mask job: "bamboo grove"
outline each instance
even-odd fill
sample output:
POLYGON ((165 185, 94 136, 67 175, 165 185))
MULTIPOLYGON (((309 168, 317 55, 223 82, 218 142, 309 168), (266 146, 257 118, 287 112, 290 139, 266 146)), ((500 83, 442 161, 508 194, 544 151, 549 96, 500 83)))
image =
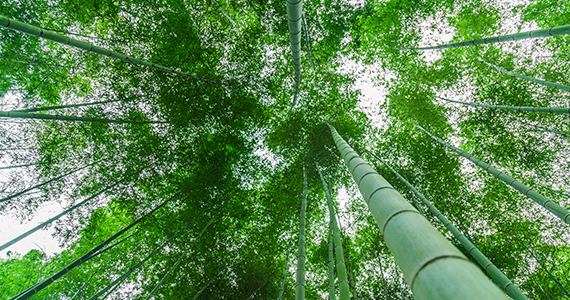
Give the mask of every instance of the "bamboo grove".
POLYGON ((570 45, 570 1, 534 0, 519 3, 503 0, 387 0, 342 1, 324 0, 72 1, 37 1, 4 2, 0 7, 0 206, 3 227, 0 233, 0 299, 298 299, 570 299, 570 171, 570 88, 569 59, 570 45), (52 242, 46 246, 39 238, 48 235, 52 242), (11 229, 22 221, 22 230, 11 229))

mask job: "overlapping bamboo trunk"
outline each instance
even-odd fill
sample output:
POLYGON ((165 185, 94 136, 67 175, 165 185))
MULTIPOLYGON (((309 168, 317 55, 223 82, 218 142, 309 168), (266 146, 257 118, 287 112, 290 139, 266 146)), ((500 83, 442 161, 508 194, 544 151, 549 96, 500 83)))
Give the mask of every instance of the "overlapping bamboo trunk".
POLYGON ((379 157, 371 153, 375 157, 380 161, 395 175, 416 195, 435 217, 437 217, 441 222, 473 257, 479 264, 491 277, 502 290, 515 300, 529 300, 492 262, 461 232, 444 216, 441 213, 431 202, 427 200, 423 194, 418 191, 404 178, 384 161, 379 157))
POLYGON ((303 191, 301 208, 300 219, 300 224, 298 246, 297 268, 296 281, 296 291, 295 300, 305 300, 305 262, 306 258, 305 249, 305 242, 306 210, 307 188, 307 184, 306 171, 304 166, 303 169, 303 191))
POLYGON ((551 113, 566 114, 570 114, 570 108, 558 107, 540 107, 518 106, 494 105, 479 104, 475 103, 464 102, 453 100, 448 99, 437 96, 435 98, 443 100, 449 102, 476 107, 481 107, 491 109, 495 109, 515 111, 523 111, 543 113, 551 113))
POLYGON ((386 244, 393 254, 404 275, 414 294, 414 299, 420 300, 431 299, 437 300, 476 299, 486 300, 495 299, 506 299, 505 295, 493 284, 486 277, 477 266, 471 262, 443 236, 381 176, 345 142, 332 125, 328 123, 334 141, 340 153, 359 188, 363 198, 383 235, 386 244))
POLYGON ((288 27, 292 53, 294 66, 295 70, 295 92, 293 100, 291 105, 291 109, 294 107, 297 101, 300 81, 301 59, 301 38, 303 9, 303 0, 287 0, 287 7, 288 27))
POLYGON ((334 264, 333 247, 334 249, 333 243, 332 220, 329 221, 328 243, 328 268, 329 290, 329 300, 335 300, 335 290, 334 285, 335 281, 334 276, 334 264))
POLYGON ((510 41, 514 41, 532 38, 545 37, 564 35, 570 34, 570 25, 562 26, 523 32, 512 34, 472 40, 462 42, 446 44, 437 46, 422 47, 416 48, 402 48, 402 50, 429 50, 442 49, 462 47, 474 45, 479 45, 496 43, 510 41))
POLYGON ((518 181, 479 159, 457 148, 437 137, 418 124, 420 128, 436 141, 469 160, 481 168, 507 184, 545 208, 564 222, 570 225, 570 212, 553 201, 534 190, 533 189, 518 181))
POLYGON ((334 246, 337 270, 337 274, 339 279, 339 283, 340 297, 341 300, 350 300, 350 290, 348 282, 347 272, 340 234, 340 230, 337 222, 331 195, 324 180, 322 173, 317 165, 317 170, 321 179, 327 200, 329 211, 330 222, 331 222, 333 233, 334 246))
POLYGON ((163 124, 168 122, 154 121, 144 121, 118 120, 97 118, 89 117, 85 117, 67 116, 57 115, 39 114, 22 112, 14 111, 0 111, 0 117, 12 118, 29 119, 53 120, 72 121, 89 122, 108 123, 127 124, 125 123, 136 124, 163 124))
POLYGON ((482 58, 478 57, 478 60, 484 63, 489 66, 490 66, 503 73, 525 80, 535 83, 553 88, 570 92, 570 86, 555 83, 543 80, 538 79, 531 77, 523 75, 510 71, 498 66, 485 61, 482 58))

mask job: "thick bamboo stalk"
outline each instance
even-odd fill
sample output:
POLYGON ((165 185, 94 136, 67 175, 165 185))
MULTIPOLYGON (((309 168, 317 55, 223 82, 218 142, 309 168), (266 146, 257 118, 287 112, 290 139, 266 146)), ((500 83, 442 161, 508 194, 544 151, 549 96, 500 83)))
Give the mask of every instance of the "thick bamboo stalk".
POLYGON ((306 255, 305 251, 306 213, 307 186, 306 170, 303 165, 303 190, 301 207, 300 220, 300 224, 298 246, 297 268, 296 279, 296 289, 295 300, 305 300, 305 271, 306 255))
MULTIPOLYGON (((97 47, 92 44, 68 37, 68 36, 22 22, 8 18, 4 16, 0 16, 0 26, 34 36, 57 42, 63 44, 68 45, 91 52, 114 58, 137 65, 152 68, 169 73, 175 74, 202 81, 212 83, 219 83, 212 80, 199 77, 186 73, 181 72, 167 67, 136 58, 117 52, 108 50, 101 47, 97 47)), ((220 83, 225 85, 225 83, 220 83)))
POLYGON ((310 45, 310 41, 307 23, 306 22, 305 14, 303 12, 302 19, 302 29, 305 34, 305 39, 307 50, 307 54, 308 52, 310 62, 313 69, 314 71, 315 69, 315 67, 312 54, 310 45))
POLYGON ((74 108, 86 106, 90 106, 94 105, 110 103, 114 102, 118 102, 120 100, 112 100, 108 101, 102 101, 89 103, 73 104, 55 106, 41 107, 30 108, 21 110, 15 110, 11 112, 23 112, 28 113, 33 112, 44 111, 60 109, 69 108, 74 108))
POLYGON ((60 115, 55 115, 39 114, 22 112, 14 111, 0 111, 0 117, 12 118, 31 119, 53 120, 72 121, 90 122, 109 123, 113 123, 124 124, 128 123, 133 124, 164 124, 168 122, 154 121, 140 121, 120 120, 104 119, 89 117, 64 116, 60 115))
POLYGON ((416 300, 436 299, 440 300, 465 299, 479 299, 483 300, 498 299, 506 299, 505 295, 494 285, 490 282, 477 266, 471 262, 440 233, 380 175, 345 142, 332 125, 328 124, 334 141, 340 153, 359 188, 364 200, 382 233, 387 246, 393 253, 395 260, 402 270, 405 279, 409 284, 416 300))
POLYGON ((24 167, 39 165, 38 163, 33 163, 29 164, 17 165, 1 167, 0 166, 0 170, 4 169, 8 169, 24 167))
POLYGON ((540 107, 518 106, 494 105, 480 104, 474 103, 464 102, 443 98, 438 96, 434 96, 435 98, 443 100, 449 102, 476 107, 481 107, 491 109, 495 109, 515 111, 523 111, 543 113, 551 113, 566 114, 570 114, 570 108, 558 107, 540 107))
POLYGON ((69 175, 77 172, 95 164, 96 163, 93 163, 88 165, 74 170, 66 173, 57 177, 53 178, 49 180, 33 186, 22 191, 16 193, 7 197, 0 199, 0 203, 4 202, 19 196, 34 189, 39 188, 50 183, 58 180, 69 175))
POLYGON ((348 281, 346 265, 344 260, 344 256, 340 234, 340 230, 337 222, 332 200, 332 197, 319 167, 317 165, 316 168, 319 174, 325 193, 329 210, 329 215, 330 221, 332 225, 333 233, 334 246, 337 270, 337 273, 339 280, 340 300, 350 300, 350 293, 348 281))
POLYGON ((334 266, 333 247, 334 249, 333 242, 332 222, 332 218, 329 222, 328 243, 328 260, 329 258, 328 267, 329 291, 329 300, 335 300, 335 294, 334 281, 335 283, 334 274, 334 266))
POLYGON ((295 70, 295 92, 293 100, 291 106, 290 110, 294 107, 297 101, 300 81, 301 59, 301 53, 300 55, 301 47, 300 45, 301 41, 301 36, 302 23, 301 21, 303 13, 303 0, 287 0, 287 7, 288 27, 292 53, 294 66, 295 70))
POLYGON ((38 283, 27 290, 9 299, 11 300, 22 300, 27 299, 31 297, 43 289, 48 286, 67 273, 76 267, 82 264, 92 258, 94 254, 98 252, 115 239, 124 233, 128 230, 147 218, 170 201, 180 193, 178 192, 168 199, 156 207, 140 218, 136 220, 110 237, 88 252, 68 265, 64 268, 55 274, 44 280, 38 283))
POLYGON ((538 79, 509 71, 503 68, 485 61, 482 58, 478 57, 478 60, 484 63, 489 66, 494 68, 499 71, 506 74, 525 80, 542 85, 565 91, 570 92, 570 86, 555 83, 538 79))
POLYGON ((570 24, 562 26, 523 32, 512 34, 472 40, 462 42, 446 44, 437 46, 433 46, 416 48, 401 48, 404 50, 430 50, 441 49, 454 48, 475 45, 489 44, 501 42, 522 40, 525 39, 543 37, 557 36, 570 34, 570 24))
POLYGON ((118 182, 102 190, 88 198, 75 205, 74 205, 55 216, 40 224, 31 229, 6 243, 0 246, 0 251, 1 251, 16 243, 26 237, 46 226, 57 220, 61 217, 76 209, 77 208, 82 206, 91 200, 95 198, 106 191, 118 185, 120 183, 118 182))
POLYGON ((441 213, 429 200, 396 171, 383 160, 373 153, 369 152, 372 155, 382 163, 395 175, 416 195, 435 217, 439 219, 442 224, 446 227, 479 264, 491 277, 503 291, 516 300, 529 300, 492 262, 461 232, 444 216, 441 213))
POLYGON ((570 225, 570 212, 553 201, 520 182, 516 180, 481 160, 457 148, 435 136, 418 124, 418 126, 436 141, 469 160, 481 168, 507 184, 521 193, 534 201, 538 204, 545 208, 564 222, 570 225))

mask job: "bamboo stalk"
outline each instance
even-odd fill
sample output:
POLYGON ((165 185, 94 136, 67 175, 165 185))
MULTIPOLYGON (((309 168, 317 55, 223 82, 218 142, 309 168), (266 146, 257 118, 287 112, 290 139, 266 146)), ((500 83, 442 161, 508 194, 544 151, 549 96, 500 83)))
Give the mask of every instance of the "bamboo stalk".
POLYGON ((228 20, 235 28, 236 24, 233 19, 230 18, 230 17, 219 4, 215 0, 211 0, 211 1, 220 11, 228 20))
POLYGON ((305 38, 307 50, 309 57, 310 62, 313 69, 314 70, 315 70, 315 66, 313 60, 312 52, 311 51, 309 35, 308 28, 306 21, 305 15, 303 12, 302 17, 302 30, 303 30, 305 34, 305 38))
POLYGON ((481 160, 455 147, 435 136, 418 124, 420 128, 436 141, 469 160, 481 168, 507 184, 521 193, 534 201, 538 204, 545 208, 564 222, 570 225, 570 212, 553 201, 520 182, 516 180, 481 160))
MULTIPOLYGON (((218 82, 175 70, 164 66, 139 59, 117 52, 108 50, 101 47, 97 47, 92 44, 68 37, 68 36, 22 22, 8 18, 4 16, 0 16, 0 26, 18 31, 24 33, 60 43, 102 55, 114 58, 137 65, 156 69, 165 72, 183 76, 194 79, 210 83, 218 83, 218 82)), ((226 85, 226 83, 220 83, 226 85)))
POLYGON ((334 209, 331 195, 328 188, 321 171, 319 167, 315 166, 318 172, 321 180, 327 201, 329 210, 329 215, 330 221, 332 225, 333 233, 334 246, 337 270, 337 274, 339 279, 339 283, 340 297, 341 300, 350 300, 350 291, 348 281, 347 272, 342 245, 339 228, 334 209))
POLYGON ((551 28, 528 31, 512 34, 492 37, 488 38, 478 39, 455 43, 446 44, 437 46, 422 47, 416 48, 401 48, 401 50, 430 50, 441 49, 454 48, 475 45, 479 45, 496 43, 510 41, 514 41, 532 38, 545 37, 565 35, 570 34, 570 25, 566 25, 562 26, 554 27, 551 28))
POLYGON ((118 102, 120 100, 112 100, 108 101, 102 101, 89 103, 73 104, 55 106, 41 107, 30 108, 21 110, 15 110, 11 112, 27 112, 25 113, 34 112, 52 110, 67 108, 75 108, 84 106, 88 106, 102 104, 110 103, 114 102, 118 102))
POLYGON ((39 165, 39 163, 33 163, 29 164, 17 165, 10 166, 0 167, 0 170, 4 169, 8 169, 24 167, 39 165))
POLYGON ((296 279, 296 289, 295 300, 305 300, 305 267, 306 259, 305 246, 306 216, 306 210, 307 188, 307 183, 306 170, 303 165, 303 189, 301 209, 300 218, 300 224, 298 246, 297 268, 296 279))
POLYGON ((516 300, 529 300, 492 262, 460 231, 444 216, 441 213, 429 200, 396 171, 378 156, 368 151, 372 155, 382 163, 408 187, 422 202, 429 210, 453 235, 480 265, 491 277, 503 291, 516 300))
POLYGON ((300 42, 301 44, 301 35, 302 23, 301 21, 303 13, 303 0, 287 0, 287 7, 288 27, 292 53, 294 66, 295 70, 295 92, 293 100, 291 105, 290 112, 295 105, 297 101, 300 81, 301 59, 300 50, 301 52, 300 42))
POLYGON ((0 117, 13 118, 32 119, 51 120, 74 121, 89 122, 110 123, 127 124, 125 123, 136 124, 164 124, 168 122, 154 121, 138 121, 122 120, 102 119, 90 117, 83 117, 69 116, 55 115, 39 114, 22 112, 14 111, 0 111, 0 117))
POLYGON ((284 292, 284 288, 287 271, 288 264, 290 255, 290 251, 287 252, 286 262, 283 273, 281 286, 279 294, 279 298, 277 299, 281 300, 284 292))
POLYGON ((359 188, 363 198, 383 235, 386 244, 393 254, 396 262, 400 267, 406 280, 409 284, 416 300, 436 299, 440 300, 465 299, 479 299, 483 300, 498 299, 506 299, 505 295, 494 285, 490 282, 477 266, 471 262, 440 233, 380 175, 348 145, 331 124, 327 123, 331 132, 334 142, 359 188))
POLYGON ((565 91, 570 92, 570 86, 554 83, 547 81, 542 80, 512 72, 505 69, 496 65, 489 63, 482 59, 483 58, 478 57, 478 60, 486 64, 487 65, 492 67, 501 72, 515 77, 535 83, 546 86, 565 91))
POLYGON ((540 107, 518 106, 494 105, 480 104, 474 103, 464 102, 443 98, 438 96, 434 96, 435 98, 443 100, 449 102, 476 107, 481 107, 491 109, 495 109, 515 111, 523 111, 543 113, 551 113, 566 114, 570 114, 570 108, 556 107, 540 107))
POLYGON ((335 283, 334 274, 334 266, 333 247, 334 249, 333 242, 332 222, 332 218, 329 222, 328 243, 328 260, 329 258, 328 267, 329 291, 329 300, 335 300, 335 294, 334 281, 335 283))

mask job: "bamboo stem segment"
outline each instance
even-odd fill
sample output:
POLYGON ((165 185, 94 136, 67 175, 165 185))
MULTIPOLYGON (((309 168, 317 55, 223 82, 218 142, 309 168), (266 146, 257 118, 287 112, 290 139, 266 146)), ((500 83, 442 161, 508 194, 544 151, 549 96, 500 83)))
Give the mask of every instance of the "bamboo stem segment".
POLYGON ((435 98, 443 100, 449 102, 476 107, 481 107, 491 109, 495 109, 515 111, 523 111, 543 113, 570 114, 570 108, 558 107, 539 107, 517 106, 495 105, 478 104, 476 103, 463 102, 444 98, 438 96, 434 96, 435 98))
POLYGON ((303 165, 303 191, 301 208, 300 219, 299 239, 298 244, 298 257, 297 264, 296 287, 296 291, 295 300, 305 300, 305 266, 306 256, 305 251, 306 211, 307 185, 306 170, 303 165))
POLYGON ((346 143, 331 124, 327 123, 331 132, 334 142, 346 164, 385 239, 386 244, 394 256, 413 292, 414 298, 418 300, 435 299, 441 300, 464 299, 506 299, 505 295, 494 285, 490 282, 477 266, 472 263, 444 237, 380 175, 346 143))
POLYGON ((294 98, 291 105, 291 109, 294 107, 297 101, 300 81, 301 59, 301 36, 302 24, 301 20, 303 15, 303 0, 287 0, 287 7, 288 27, 292 53, 294 66, 295 70, 295 91, 294 98))
POLYGON ((72 121, 89 122, 110 123, 114 123, 123 124, 127 123, 136 124, 164 124, 168 122, 154 121, 139 121, 121 120, 103 119, 88 117, 65 116, 59 115, 38 114, 15 111, 0 111, 0 117, 13 118, 32 119, 53 120, 72 121))

